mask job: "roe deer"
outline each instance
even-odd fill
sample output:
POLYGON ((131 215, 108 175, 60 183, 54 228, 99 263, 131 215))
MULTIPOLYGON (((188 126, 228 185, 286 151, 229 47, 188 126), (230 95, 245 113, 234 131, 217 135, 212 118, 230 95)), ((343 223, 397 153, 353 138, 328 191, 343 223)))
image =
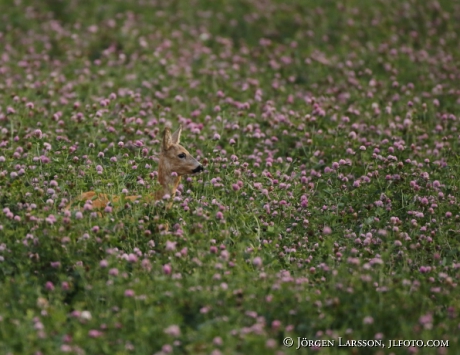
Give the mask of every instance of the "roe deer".
MULTIPOLYGON (((149 194, 146 198, 147 201, 152 200, 159 200, 166 196, 173 197, 181 180, 181 176, 196 173, 203 171, 203 167, 184 147, 179 144, 182 130, 182 125, 178 130, 171 134, 170 129, 166 128, 164 130, 158 169, 158 179, 161 189, 153 194, 149 194)), ((73 201, 85 201, 92 200, 92 209, 104 209, 110 203, 112 204, 124 199, 118 195, 109 195, 92 191, 82 193, 78 198, 73 201)), ((124 197, 125 200, 134 201, 142 198, 142 196, 134 195, 124 197)), ((172 200, 166 206, 167 210, 172 207, 172 200)), ((66 210, 71 209, 72 201, 66 208, 66 210)))

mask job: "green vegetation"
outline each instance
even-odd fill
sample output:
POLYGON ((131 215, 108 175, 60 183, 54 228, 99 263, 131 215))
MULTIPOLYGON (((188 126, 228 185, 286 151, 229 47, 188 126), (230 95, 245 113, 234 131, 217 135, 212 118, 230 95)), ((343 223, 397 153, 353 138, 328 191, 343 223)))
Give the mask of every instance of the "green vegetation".
POLYGON ((459 354, 460 301, 458 281, 460 274, 459 140, 460 116, 460 5, 455 1, 388 0, 366 1, 260 0, 128 1, 17 1, 0 3, 0 325, 0 354, 307 354, 459 354), (163 202, 125 204, 101 215, 88 208, 65 211, 65 206, 82 192, 92 190, 110 194, 146 195, 158 188, 155 174, 163 127, 176 128, 183 124, 182 144, 206 166, 203 173, 183 179, 171 210, 165 210, 163 202), (298 348, 298 339, 333 341, 335 346, 298 348), (353 340, 380 341, 386 346, 338 346, 353 340), (418 340, 426 343, 396 345, 392 341, 418 340), (295 342, 289 347, 282 344, 288 336, 295 342))

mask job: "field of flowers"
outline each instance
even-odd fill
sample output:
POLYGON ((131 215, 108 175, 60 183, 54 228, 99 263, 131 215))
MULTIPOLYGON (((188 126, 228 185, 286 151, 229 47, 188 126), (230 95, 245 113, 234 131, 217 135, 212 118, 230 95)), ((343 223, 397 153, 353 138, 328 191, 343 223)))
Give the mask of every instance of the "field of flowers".
POLYGON ((315 1, 311 0, 112 0, 100 2, 68 0, 19 0, 0 2, 0 354, 309 354, 460 354, 460 270, 460 2, 450 0, 315 1), (170 211, 164 208, 164 201, 127 203, 101 215, 89 207, 68 211, 63 207, 82 192, 91 190, 112 194, 147 195, 158 187, 156 172, 163 128, 183 126, 182 144, 206 167, 203 173, 183 179, 170 211))

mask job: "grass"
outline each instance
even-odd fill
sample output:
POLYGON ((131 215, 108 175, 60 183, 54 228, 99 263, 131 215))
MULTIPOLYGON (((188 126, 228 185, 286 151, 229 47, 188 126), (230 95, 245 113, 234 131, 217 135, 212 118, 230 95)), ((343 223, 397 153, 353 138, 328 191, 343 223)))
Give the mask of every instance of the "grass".
POLYGON ((460 7, 454 2, 392 1, 274 1, 109 1, 104 3, 25 0, 0 4, 0 198, 0 353, 5 354, 293 354, 314 352, 320 354, 459 354, 459 190, 460 50, 458 46, 460 7), (163 127, 184 125, 183 145, 206 166, 204 173, 183 180, 171 211, 158 203, 125 205, 99 218, 96 211, 64 212, 64 205, 84 191, 146 195, 157 187, 154 175, 163 127), (335 346, 299 346, 298 339, 333 341, 335 346), (354 340, 376 341, 377 346, 338 346, 354 340), (292 347, 282 345, 287 336, 294 340, 292 347))

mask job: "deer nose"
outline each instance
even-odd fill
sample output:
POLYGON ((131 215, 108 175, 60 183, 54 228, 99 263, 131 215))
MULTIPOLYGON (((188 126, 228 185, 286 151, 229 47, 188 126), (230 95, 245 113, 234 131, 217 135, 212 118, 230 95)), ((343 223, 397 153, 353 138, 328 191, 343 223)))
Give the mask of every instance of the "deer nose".
POLYGON ((199 165, 198 167, 192 170, 192 173, 197 173, 203 171, 204 169, 202 165, 199 165))

